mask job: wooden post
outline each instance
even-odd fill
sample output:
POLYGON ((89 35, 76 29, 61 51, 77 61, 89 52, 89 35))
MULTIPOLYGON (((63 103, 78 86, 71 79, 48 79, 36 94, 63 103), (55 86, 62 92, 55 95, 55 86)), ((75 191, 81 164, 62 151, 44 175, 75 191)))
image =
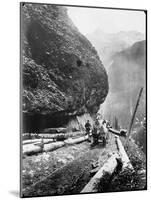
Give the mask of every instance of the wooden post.
POLYGON ((134 110, 130 124, 127 137, 125 142, 125 146, 126 146, 131 132, 132 127, 135 117, 136 113, 139 103, 142 93, 143 89, 143 86, 140 90, 139 94, 136 105, 134 110))

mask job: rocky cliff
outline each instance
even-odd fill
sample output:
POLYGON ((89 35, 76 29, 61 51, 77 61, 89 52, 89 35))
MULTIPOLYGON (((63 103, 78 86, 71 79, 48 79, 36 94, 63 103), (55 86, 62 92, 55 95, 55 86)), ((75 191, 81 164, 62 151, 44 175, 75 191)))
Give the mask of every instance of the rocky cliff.
POLYGON ((22 30, 23 64, 23 109, 24 131, 32 131, 44 127, 59 126, 67 122, 70 116, 80 115, 87 112, 92 113, 90 114, 96 113, 100 106, 104 101, 108 92, 108 78, 104 67, 96 51, 89 41, 82 35, 74 25, 68 16, 66 7, 64 7, 53 5, 29 4, 24 4, 22 7, 22 30))

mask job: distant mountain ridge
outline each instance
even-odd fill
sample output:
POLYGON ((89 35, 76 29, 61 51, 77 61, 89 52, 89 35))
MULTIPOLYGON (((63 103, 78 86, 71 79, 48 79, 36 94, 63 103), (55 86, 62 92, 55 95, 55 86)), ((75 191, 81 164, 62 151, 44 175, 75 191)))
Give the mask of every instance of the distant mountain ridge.
POLYGON ((145 115, 145 109, 146 105, 145 101, 146 87, 145 83, 146 83, 146 48, 146 41, 142 40, 144 41, 137 42, 135 43, 130 47, 118 53, 117 53, 112 57, 113 61, 108 71, 109 81, 109 86, 110 90, 109 95, 105 103, 106 104, 104 108, 105 110, 105 114, 109 116, 110 112, 116 116, 120 119, 121 124, 126 125, 131 118, 132 112, 136 103, 136 99, 138 95, 138 93, 141 87, 144 87, 143 96, 142 94, 141 100, 138 111, 138 115, 143 114, 145 115))
POLYGON ((122 31, 115 33, 106 33, 101 30, 102 29, 98 29, 93 32, 94 33, 88 34, 86 36, 95 47, 98 52, 98 53, 104 64, 108 63, 110 59, 114 54, 123 50, 129 47, 136 42, 144 40, 145 38, 144 34, 136 31, 122 31))

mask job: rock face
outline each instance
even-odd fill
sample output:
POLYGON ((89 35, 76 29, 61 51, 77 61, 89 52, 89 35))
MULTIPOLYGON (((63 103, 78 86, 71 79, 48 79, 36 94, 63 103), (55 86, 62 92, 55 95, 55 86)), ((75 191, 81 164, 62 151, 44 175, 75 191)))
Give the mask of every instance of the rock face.
POLYGON ((24 131, 32 131, 44 127, 60 126, 61 124, 66 123, 71 116, 80 115, 87 112, 92 114, 97 112, 101 103, 103 103, 108 93, 108 78, 104 67, 96 51, 89 41, 79 32, 70 19, 67 14, 67 9, 64 7, 52 5, 24 4, 22 7, 22 25, 23 33, 22 37, 23 57, 23 109, 24 131))

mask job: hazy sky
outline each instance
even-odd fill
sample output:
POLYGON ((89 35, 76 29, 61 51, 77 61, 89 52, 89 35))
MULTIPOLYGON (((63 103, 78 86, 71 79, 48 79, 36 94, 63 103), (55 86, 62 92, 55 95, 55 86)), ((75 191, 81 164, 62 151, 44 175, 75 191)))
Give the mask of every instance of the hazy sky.
POLYGON ((81 33, 85 34, 90 33, 99 28, 103 31, 109 33, 113 33, 121 31, 128 31, 135 30, 140 32, 145 33, 145 13, 142 11, 134 11, 124 10, 104 9, 89 8, 73 7, 67 7, 68 9, 68 13, 70 17, 81 33))

